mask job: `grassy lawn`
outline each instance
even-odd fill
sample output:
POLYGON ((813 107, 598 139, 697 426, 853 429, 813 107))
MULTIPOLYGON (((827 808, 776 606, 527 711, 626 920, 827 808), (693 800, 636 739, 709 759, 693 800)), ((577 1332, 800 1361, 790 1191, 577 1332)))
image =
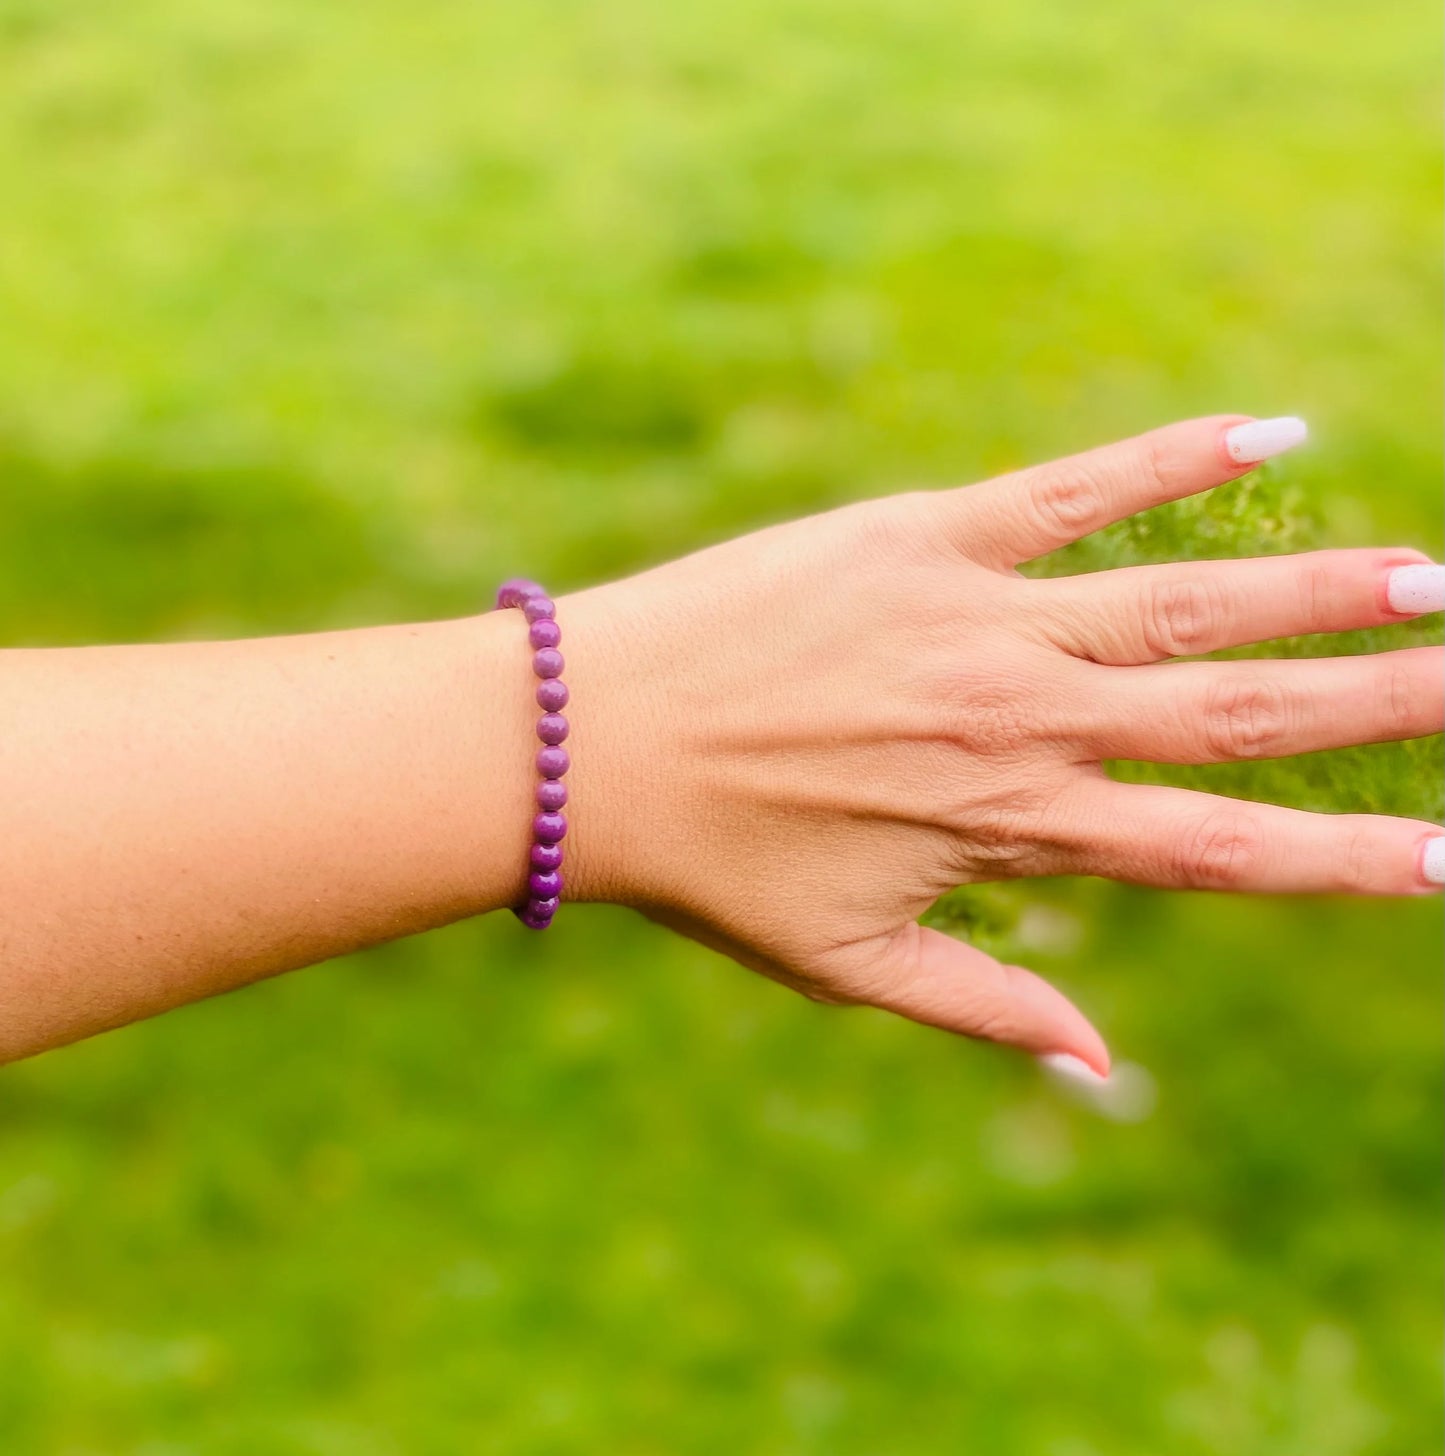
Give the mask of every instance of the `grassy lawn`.
MULTIPOLYGON (((1441 545, 1440 19, 1433 7, 1294 0, 1263 4, 738 0, 728 4, 335 0, 0 0, 0 622, 10 644, 283 631, 473 611, 511 571, 580 586, 759 523, 897 487, 965 480, 1197 412, 1307 415, 1316 443, 1258 479, 1120 528, 1042 570, 1341 543, 1441 545)), ((539 941, 499 916, 321 967, 0 1074, 0 1447, 16 1456, 1289 1456, 1414 1456, 1440 1446, 1441 918, 1438 903, 1244 902, 1058 882, 964 894, 945 913, 1064 984, 1158 1084, 1158 1110, 1137 1126, 1104 1124, 1053 1094, 1021 1059, 863 1012, 824 1012, 617 911, 577 910, 539 941)), ((1439 742, 1171 777, 1311 807, 1444 815, 1439 742)), ((1346 651, 1431 638, 1413 628, 1344 643, 1346 651)))

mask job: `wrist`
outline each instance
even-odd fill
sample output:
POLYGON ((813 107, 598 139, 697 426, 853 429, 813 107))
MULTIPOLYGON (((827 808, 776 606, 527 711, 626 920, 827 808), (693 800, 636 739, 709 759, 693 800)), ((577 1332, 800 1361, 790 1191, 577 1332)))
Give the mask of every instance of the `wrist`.
POLYGON ((681 734, 664 731, 663 715, 668 711, 666 675, 657 659, 655 630, 631 580, 562 597, 557 608, 571 696, 571 722, 566 887, 563 900, 619 903, 649 909, 665 894, 655 861, 671 854, 664 841, 668 823, 677 819, 680 800, 681 734))
POLYGON ((536 706, 526 623, 519 612, 490 612, 475 617, 430 623, 415 628, 416 650, 431 661, 436 679, 450 684, 444 703, 434 718, 436 763, 453 787, 447 797, 448 811, 434 821, 436 863, 447 866, 462 916, 520 905, 526 898, 531 825, 535 812, 536 706))

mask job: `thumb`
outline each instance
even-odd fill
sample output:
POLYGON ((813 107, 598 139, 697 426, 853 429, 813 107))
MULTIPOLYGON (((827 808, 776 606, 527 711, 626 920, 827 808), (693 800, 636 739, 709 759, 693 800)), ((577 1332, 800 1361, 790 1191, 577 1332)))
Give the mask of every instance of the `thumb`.
POLYGON ((870 1003, 922 1024, 1013 1046, 1038 1056, 1063 1054, 1079 1058, 1102 1077, 1109 1075, 1110 1056, 1098 1031, 1064 995, 1028 969, 1004 964, 976 948, 932 928, 909 923, 887 942, 883 965, 875 970, 877 990, 870 1003))

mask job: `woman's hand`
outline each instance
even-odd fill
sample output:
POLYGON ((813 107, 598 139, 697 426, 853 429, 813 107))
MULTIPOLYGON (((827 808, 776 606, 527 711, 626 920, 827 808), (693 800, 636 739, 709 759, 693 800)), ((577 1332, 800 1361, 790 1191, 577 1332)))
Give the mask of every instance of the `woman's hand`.
POLYGON ((1180 423, 1116 445, 966 488, 891 497, 759 532, 561 603, 574 696, 574 833, 568 895, 625 903, 818 1000, 872 1004, 933 1025, 1109 1068, 1103 1041, 1074 1006, 1040 979, 915 922, 936 897, 956 885, 1013 876, 1087 874, 1164 887, 1260 892, 1424 893, 1445 878, 1445 839, 1432 823, 1365 815, 1319 815, 1170 788, 1116 784, 1100 761, 1222 762, 1421 736, 1441 730, 1445 709, 1440 648, 1297 661, 1169 662, 1269 638, 1377 627, 1445 606, 1445 571, 1411 549, 1361 549, 1249 560, 1185 562, 1049 580, 1025 580, 1013 568, 1131 514, 1230 480, 1304 437, 1298 422, 1220 417, 1180 423))

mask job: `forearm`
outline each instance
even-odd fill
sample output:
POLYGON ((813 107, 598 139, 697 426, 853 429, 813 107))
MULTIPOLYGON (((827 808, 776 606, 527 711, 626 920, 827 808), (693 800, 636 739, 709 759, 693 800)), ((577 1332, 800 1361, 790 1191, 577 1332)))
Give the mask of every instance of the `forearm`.
POLYGON ((517 901, 523 893, 534 775, 530 761, 535 708, 520 614, 274 639, 175 645, 0 652, 0 783, 6 832, 0 842, 0 908, 5 926, 0 978, 0 1059, 21 1056, 276 973, 517 901))

